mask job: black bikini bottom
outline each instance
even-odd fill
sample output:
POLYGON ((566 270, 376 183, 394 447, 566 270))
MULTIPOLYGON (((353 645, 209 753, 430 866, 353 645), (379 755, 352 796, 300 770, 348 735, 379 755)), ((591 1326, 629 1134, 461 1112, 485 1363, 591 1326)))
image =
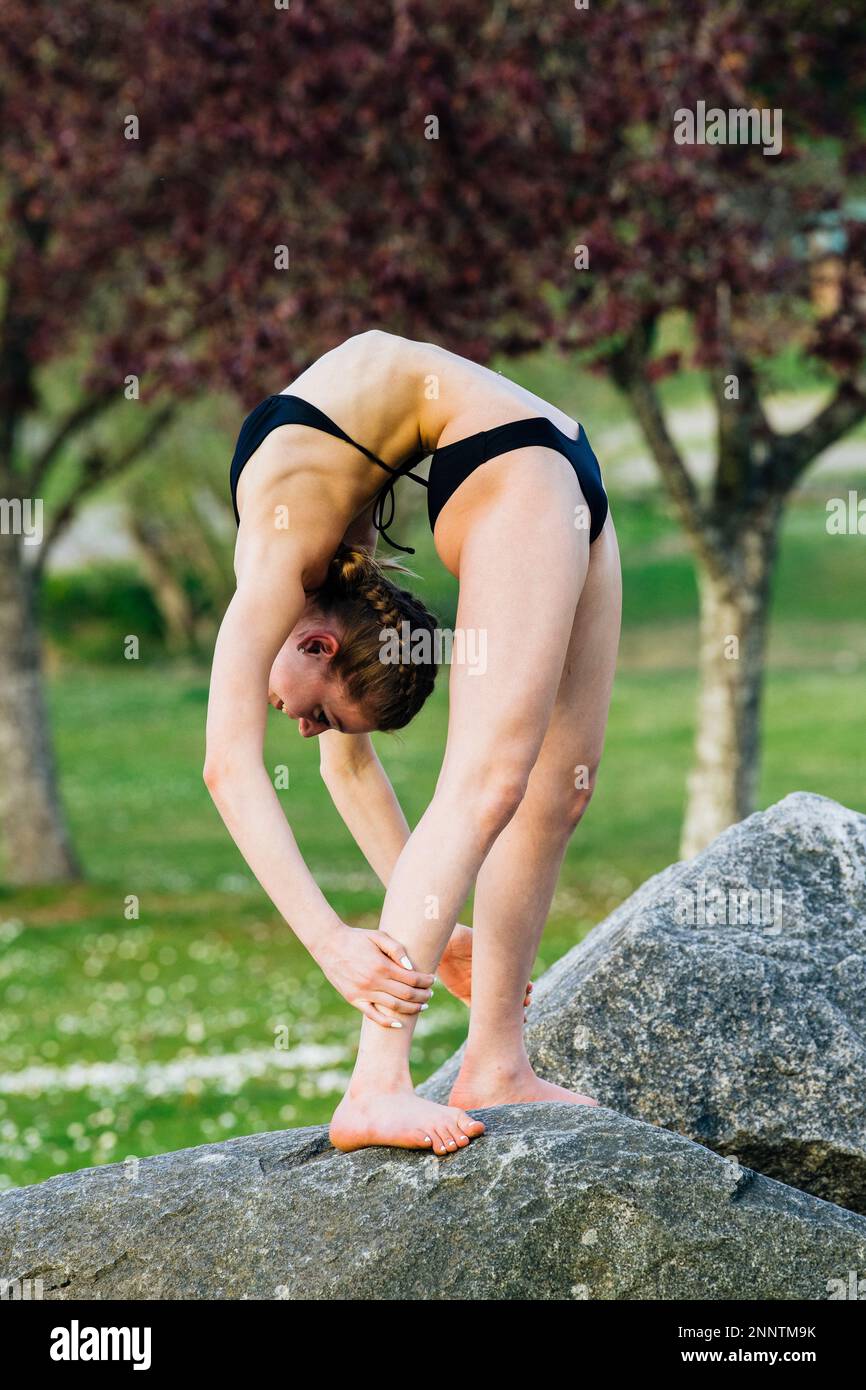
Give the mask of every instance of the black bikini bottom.
POLYGON ((470 474, 482 464, 511 450, 531 446, 553 449, 567 458, 573 467, 590 514, 589 541, 593 542, 601 532, 608 513, 608 502, 597 459, 581 426, 576 440, 569 437, 546 417, 531 417, 477 433, 436 450, 433 454, 429 472, 427 497, 429 522, 432 530, 444 505, 470 474))

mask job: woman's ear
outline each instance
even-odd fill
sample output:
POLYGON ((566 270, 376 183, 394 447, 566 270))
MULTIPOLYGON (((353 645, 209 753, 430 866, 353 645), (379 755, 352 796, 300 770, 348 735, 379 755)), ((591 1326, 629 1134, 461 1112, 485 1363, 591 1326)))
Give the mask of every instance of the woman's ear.
POLYGON ((340 645, 338 638, 333 633, 326 630, 305 633, 303 639, 298 643, 297 650, 306 655, 333 657, 339 649, 340 645))

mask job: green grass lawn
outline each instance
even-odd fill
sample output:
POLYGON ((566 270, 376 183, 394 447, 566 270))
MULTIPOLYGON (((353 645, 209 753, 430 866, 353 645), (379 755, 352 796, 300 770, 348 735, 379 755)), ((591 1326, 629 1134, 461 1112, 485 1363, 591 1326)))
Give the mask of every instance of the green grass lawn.
MULTIPOLYGON (((333 991, 258 889, 220 822, 201 780, 207 670, 165 663, 146 645, 142 661, 83 666, 70 659, 70 645, 55 650, 51 695, 65 800, 89 882, 76 888, 0 893, 0 1097, 0 1184, 32 1183, 56 1172, 265 1129, 327 1121, 351 1066, 360 1018, 333 991), (139 916, 128 917, 130 899, 138 899, 139 916)), ((593 807, 571 844, 535 974, 546 968, 646 877, 675 859, 692 736, 696 597, 692 566, 685 544, 658 497, 614 499, 625 573, 625 630, 602 774, 593 807)), ((767 689, 765 754, 760 799, 763 806, 796 789, 812 789, 866 811, 863 771, 865 541, 825 535, 821 497, 803 492, 789 514, 780 561, 767 689)), ((268 766, 288 764, 291 786, 280 796, 308 863, 344 920, 374 926, 383 896, 319 783, 317 748, 275 713, 265 749, 268 766)), ((433 791, 448 716, 445 681, 414 724, 397 737, 379 737, 380 750, 411 823, 418 818, 433 791)), ((440 987, 418 1027, 413 1053, 415 1080, 427 1075, 463 1040, 467 1013, 440 987)), ((417 526, 419 589, 448 622, 453 619, 454 585, 432 556, 428 536, 417 526)))

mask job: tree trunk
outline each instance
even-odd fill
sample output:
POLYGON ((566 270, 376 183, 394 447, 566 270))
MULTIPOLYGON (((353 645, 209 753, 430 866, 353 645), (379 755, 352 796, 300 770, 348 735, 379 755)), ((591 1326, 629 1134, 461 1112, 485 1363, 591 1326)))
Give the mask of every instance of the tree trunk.
POLYGON ((60 803, 43 693, 40 647, 35 620, 33 586, 23 564, 22 545, 18 536, 0 534, 0 833, 6 880, 21 884, 41 884, 68 881, 79 876, 60 803))
POLYGON ((183 585, 173 571, 171 561, 161 542, 158 530, 131 513, 128 519, 129 530, 134 541, 145 578, 164 623, 167 647, 171 651, 193 651, 196 645, 196 621, 193 606, 183 585))
POLYGON ((755 808, 760 766, 761 731, 760 726, 764 663, 772 575, 776 557, 780 506, 772 499, 759 519, 733 529, 727 565, 721 574, 700 563, 698 573, 701 612, 698 696, 694 762, 688 781, 687 803, 680 850, 683 859, 693 857, 724 829, 751 814, 755 808))

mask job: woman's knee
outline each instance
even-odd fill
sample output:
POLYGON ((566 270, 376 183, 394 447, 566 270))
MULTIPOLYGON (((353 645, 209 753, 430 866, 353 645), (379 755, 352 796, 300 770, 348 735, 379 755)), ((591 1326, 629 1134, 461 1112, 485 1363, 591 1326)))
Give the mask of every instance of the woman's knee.
POLYGON ((443 795, 451 800, 464 823, 474 828, 486 845, 491 844, 515 815, 526 793, 531 767, 520 761, 495 760, 463 769, 459 777, 448 778, 441 788, 443 795))
POLYGON ((547 783, 544 787, 531 787, 534 813, 542 819, 549 835, 567 841, 578 826, 590 804, 596 785, 597 769, 579 765, 572 780, 554 787, 547 783))
POLYGON ((588 808, 595 789, 595 778, 585 787, 575 788, 566 800, 562 810, 562 822, 565 833, 570 836, 578 826, 588 808))

